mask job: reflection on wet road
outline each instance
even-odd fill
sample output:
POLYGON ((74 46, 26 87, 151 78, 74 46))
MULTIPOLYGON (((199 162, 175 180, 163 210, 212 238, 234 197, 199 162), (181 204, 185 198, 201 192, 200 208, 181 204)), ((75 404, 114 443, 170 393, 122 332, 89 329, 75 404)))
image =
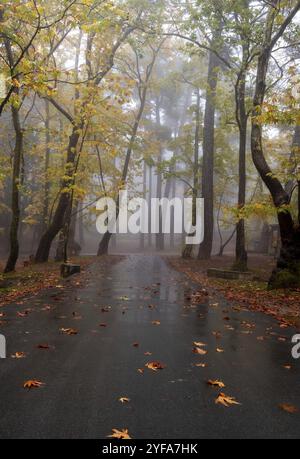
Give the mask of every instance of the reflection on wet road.
POLYGON ((96 264, 90 268, 85 287, 50 290, 20 304, 10 305, 0 310, 6 313, 0 332, 6 335, 9 355, 19 352, 26 352, 26 358, 0 360, 1 385, 0 390, 0 438, 103 438, 111 433, 112 428, 128 428, 132 437, 153 439, 216 438, 296 438, 300 436, 300 414, 288 414, 279 408, 279 404, 288 403, 300 407, 300 362, 291 358, 291 337, 294 333, 292 329, 283 330, 271 318, 233 307, 220 298, 202 295, 200 303, 191 300, 193 291, 200 290, 182 275, 173 271, 160 257, 133 255, 110 267, 96 264), (227 386, 221 390, 242 404, 227 408, 214 404, 220 390, 207 386, 208 379, 221 380, 227 386), (45 383, 42 388, 26 391, 22 386, 27 379, 36 379, 45 383), (144 366, 148 363, 157 361, 165 365, 165 369, 154 372, 144 366), (202 343, 207 353, 202 355, 193 353, 194 342, 202 343), (60 332, 63 327, 79 330, 77 336, 60 332), (121 404, 119 397, 129 397, 130 403, 121 404), (23 317, 16 314, 30 308, 29 313, 23 317), (49 344, 49 349, 37 348, 40 343, 49 344))

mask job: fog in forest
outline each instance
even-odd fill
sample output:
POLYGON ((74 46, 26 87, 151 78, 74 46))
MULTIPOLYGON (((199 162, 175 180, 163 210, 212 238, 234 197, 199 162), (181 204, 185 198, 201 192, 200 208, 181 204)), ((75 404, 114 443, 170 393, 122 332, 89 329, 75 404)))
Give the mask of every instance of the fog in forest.
POLYGON ((102 1, 96 0, 55 2, 5 1, 0 10, 1 33, 0 58, 1 83, 0 220, 1 261, 7 273, 25 260, 44 262, 51 258, 61 262, 73 256, 113 253, 158 252, 208 259, 213 255, 229 254, 236 258, 235 268, 246 270, 248 254, 255 253, 278 257, 283 243, 287 245, 283 258, 289 265, 291 246, 298 251, 299 175, 298 159, 300 138, 299 117, 299 19, 296 2, 274 2, 273 6, 264 1, 182 2, 174 1, 102 1), (131 197, 156 198, 204 198, 205 206, 204 219, 205 237, 200 247, 185 246, 185 234, 175 234, 172 226, 170 235, 99 235, 96 229, 96 201, 105 196, 116 200, 119 191, 126 189, 131 197))

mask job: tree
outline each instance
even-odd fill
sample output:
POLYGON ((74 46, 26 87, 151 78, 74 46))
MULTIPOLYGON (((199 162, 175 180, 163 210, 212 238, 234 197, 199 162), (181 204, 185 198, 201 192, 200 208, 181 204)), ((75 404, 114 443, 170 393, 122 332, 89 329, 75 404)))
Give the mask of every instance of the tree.
POLYGON ((300 9, 300 1, 293 2, 290 8, 283 8, 278 0, 274 0, 273 4, 269 6, 267 19, 265 26, 265 34, 258 58, 255 93, 253 101, 252 131, 251 136, 251 145, 253 161, 263 181, 269 190, 271 194, 274 204, 278 211, 278 218, 281 235, 282 247, 276 270, 273 273, 269 283, 270 288, 299 286, 300 272, 300 228, 288 208, 290 198, 279 179, 273 174, 264 154, 262 135, 263 127, 259 117, 263 110, 267 87, 267 76, 272 52, 274 48, 294 19, 300 9))

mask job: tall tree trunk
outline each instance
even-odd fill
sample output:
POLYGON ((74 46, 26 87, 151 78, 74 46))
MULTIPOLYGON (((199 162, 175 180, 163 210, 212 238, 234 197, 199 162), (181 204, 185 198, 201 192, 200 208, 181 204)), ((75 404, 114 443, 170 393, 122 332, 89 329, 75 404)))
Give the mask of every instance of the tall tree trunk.
MULTIPOLYGON (((152 222, 151 203, 153 188, 153 166, 151 165, 149 165, 149 184, 148 203, 148 218, 149 228, 151 229, 152 222)), ((152 246, 152 233, 150 229, 148 236, 148 245, 150 249, 152 246)))
POLYGON ((6 273, 14 271, 19 254, 19 249, 18 232, 20 220, 19 190, 20 180, 20 175, 23 147, 23 133, 20 122, 19 109, 12 105, 12 116, 15 135, 15 142, 13 162, 12 188, 11 207, 12 217, 10 229, 10 252, 4 272, 6 273))
MULTIPOLYGON (((248 117, 246 111, 245 95, 246 85, 246 72, 242 69, 236 87, 237 120, 239 128, 239 181, 238 204, 239 210, 243 210, 246 203, 246 159, 247 137, 247 131, 248 117)), ((248 255, 246 249, 245 221, 242 217, 238 222, 236 228, 236 259, 234 268, 241 271, 247 271, 248 267, 248 255)), ((244 53, 244 57, 243 62, 245 59, 245 50, 244 53)))
POLYGON ((46 98, 45 103, 45 139, 46 143, 45 156, 45 164, 44 169, 45 173, 44 196, 42 219, 41 225, 43 234, 46 231, 48 224, 50 190, 49 174, 50 158, 50 103, 46 98))
MULTIPOLYGON (((192 223, 194 227, 196 225, 197 217, 197 200, 199 196, 199 151, 201 120, 201 109, 200 104, 201 102, 200 91, 198 88, 197 91, 196 118, 195 138, 194 151, 194 164, 193 171, 194 169, 193 188, 193 192, 192 215, 192 223)), ((183 251, 182 257, 186 259, 191 258, 193 251, 194 246, 190 244, 187 244, 183 251)), ((193 234, 189 235, 193 237, 193 234)))
MULTIPOLYGON (((156 171, 157 175, 156 192, 156 196, 160 201, 162 198, 162 174, 160 170, 161 165, 163 158, 163 150, 160 144, 159 149, 158 166, 156 171)), ((164 237, 162 225, 162 209, 160 205, 159 210, 159 231, 156 235, 156 251, 164 251, 164 237)), ((161 125, 160 102, 160 97, 156 97, 156 102, 155 108, 156 114, 156 126, 158 134, 158 142, 161 143, 161 125)))
POLYGON ((215 102, 218 79, 218 68, 219 60, 214 52, 210 51, 209 55, 208 78, 205 113, 204 120, 203 147, 203 159, 202 196, 204 199, 204 239, 199 249, 198 258, 201 259, 209 259, 211 256, 213 243, 214 225, 214 163, 215 141, 215 115, 216 109, 215 102))
MULTIPOLYGON (((146 200, 147 190, 147 165, 145 159, 143 162, 143 199, 146 200)), ((140 236, 140 248, 143 252, 145 248, 145 236, 147 236, 143 233, 141 233, 140 236)))

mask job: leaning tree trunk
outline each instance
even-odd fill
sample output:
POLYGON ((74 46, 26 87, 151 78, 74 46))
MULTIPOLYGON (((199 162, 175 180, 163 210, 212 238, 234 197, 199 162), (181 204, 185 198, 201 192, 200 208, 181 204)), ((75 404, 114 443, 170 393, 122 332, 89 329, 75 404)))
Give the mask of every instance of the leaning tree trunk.
POLYGON ((12 106, 12 118, 16 137, 15 140, 15 144, 13 162, 12 191, 12 196, 11 207, 12 217, 10 229, 10 254, 4 271, 6 273, 14 271, 19 254, 18 232, 20 220, 19 188, 20 176, 23 146, 23 133, 20 122, 19 112, 18 108, 12 106))
POLYGON ((42 237, 36 254, 35 261, 43 263, 48 261, 50 251, 52 243, 55 238, 64 225, 64 218, 70 202, 71 196, 71 191, 68 191, 73 178, 74 168, 75 163, 77 146, 80 136, 80 129, 75 125, 69 139, 65 177, 62 182, 62 190, 54 216, 48 228, 42 237))
POLYGON ((214 162, 215 140, 215 117, 216 107, 215 102, 218 79, 218 70, 217 68, 219 61, 215 53, 212 50, 209 54, 208 85, 206 98, 206 102, 204 122, 203 145, 203 168, 202 191, 202 196, 204 199, 204 239, 200 247, 198 257, 200 259, 209 259, 211 256, 213 243, 214 223, 214 162))
MULTIPOLYGON (((284 187, 279 180, 272 172, 267 162, 264 154, 262 136, 262 126, 259 117, 261 113, 266 93, 266 84, 268 69, 272 51, 278 41, 284 33, 286 29, 300 9, 300 2, 298 2, 284 21, 278 32, 274 34, 274 26, 278 12, 273 5, 269 7, 269 12, 266 21, 265 37, 258 60, 255 93, 253 103, 252 129, 251 138, 251 146, 253 161, 262 179, 269 190, 273 200, 274 204, 278 211, 278 219, 280 228, 282 247, 278 261, 277 266, 272 275, 269 284, 269 288, 277 288, 300 287, 300 229, 299 225, 295 223, 291 214, 285 207, 289 204, 290 198, 284 187)), ((278 0, 275 0, 273 4, 277 5, 278 0)))

